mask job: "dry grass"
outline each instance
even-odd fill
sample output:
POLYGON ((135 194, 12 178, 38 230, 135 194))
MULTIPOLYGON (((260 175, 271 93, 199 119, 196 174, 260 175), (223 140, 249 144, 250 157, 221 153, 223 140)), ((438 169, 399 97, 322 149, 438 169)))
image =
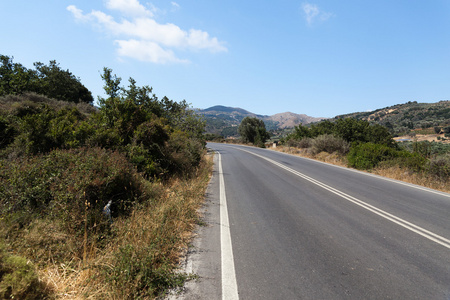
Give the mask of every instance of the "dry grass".
POLYGON ((66 264, 53 264, 40 268, 39 273, 40 277, 54 292, 57 299, 131 299, 135 298, 152 299, 165 290, 159 290, 157 285, 149 286, 147 274, 155 274, 168 277, 174 272, 191 239, 193 229, 200 219, 198 211, 204 200, 205 191, 211 175, 212 165, 212 158, 208 156, 202 162, 195 175, 192 179, 175 179, 168 183, 149 183, 157 196, 133 211, 130 217, 115 220, 113 224, 114 239, 103 249, 97 249, 94 244, 88 248, 84 259, 75 259, 66 264), (142 270, 138 268, 148 268, 147 273, 142 270), (131 271, 135 271, 137 275, 131 276, 131 271), (142 261, 153 265, 142 265, 142 261), (144 294, 142 289, 149 289, 144 294))
MULTIPOLYGON (((396 167, 377 168, 370 171, 370 173, 393 179, 402 181, 449 193, 450 193, 450 182, 439 180, 437 180, 431 176, 428 176, 422 173, 412 172, 401 167, 395 166, 396 167)), ((328 163, 345 167, 349 167, 346 158, 335 153, 331 154, 324 152, 314 155, 307 149, 300 149, 293 147, 278 146, 275 148, 271 148, 274 150, 308 158, 317 160, 328 163)))
POLYGON ((398 166, 383 168, 378 168, 374 169, 369 173, 371 173, 385 177, 402 181, 418 185, 437 190, 445 192, 450 193, 450 183, 446 181, 438 180, 432 177, 433 176, 428 176, 422 173, 414 172, 405 169, 398 166))
POLYGON ((277 146, 276 148, 271 148, 271 149, 282 152, 308 158, 317 160, 340 166, 347 167, 347 162, 346 157, 339 155, 336 153, 331 154, 326 152, 321 152, 315 155, 307 148, 301 149, 294 147, 277 146))

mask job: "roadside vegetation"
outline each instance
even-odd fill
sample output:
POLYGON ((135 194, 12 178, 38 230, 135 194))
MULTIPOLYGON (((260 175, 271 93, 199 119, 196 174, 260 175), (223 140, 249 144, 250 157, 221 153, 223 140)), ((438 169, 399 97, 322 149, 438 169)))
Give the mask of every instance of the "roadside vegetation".
POLYGON ((240 136, 240 140, 244 143, 249 143, 255 145, 255 146, 264 148, 266 140, 270 139, 270 136, 266 129, 265 123, 261 120, 257 118, 253 117, 245 117, 241 122, 238 128, 238 132, 240 136))
POLYGON ((328 120, 308 126, 298 125, 291 134, 281 140, 278 150, 284 151, 340 165, 367 171, 384 176, 417 184, 444 191, 450 193, 450 144, 424 141, 403 142, 399 143, 395 142, 388 128, 378 124, 369 123, 368 121, 351 118, 333 120, 328 120))
MULTIPOLYGON (((106 68, 102 72, 107 98, 99 98, 99 107, 94 107, 89 99, 60 99, 56 96, 41 94, 39 89, 27 88, 36 77, 29 75, 20 89, 4 90, 22 76, 22 71, 33 72, 13 64, 8 57, 2 56, 0 79, 3 95, 0 99, 0 299, 48 299, 71 298, 102 299, 151 299, 162 295, 170 288, 181 285, 191 275, 178 272, 177 265, 181 251, 187 246, 194 225, 200 222, 197 210, 202 203, 212 164, 205 154, 204 121, 196 115, 186 102, 175 102, 165 97, 159 100, 149 86, 139 87, 131 77, 126 87, 121 85, 121 79, 106 68)), ((50 67, 60 69, 56 63, 51 62, 50 67)), ((43 82, 34 84, 45 90, 43 82)))
POLYGON ((450 138, 450 100, 433 103, 418 103, 414 101, 366 112, 359 112, 338 116, 335 118, 354 118, 360 120, 364 120, 385 126, 395 136, 402 136, 419 133, 428 134, 439 133, 447 128, 445 133, 448 134, 444 139, 450 138))

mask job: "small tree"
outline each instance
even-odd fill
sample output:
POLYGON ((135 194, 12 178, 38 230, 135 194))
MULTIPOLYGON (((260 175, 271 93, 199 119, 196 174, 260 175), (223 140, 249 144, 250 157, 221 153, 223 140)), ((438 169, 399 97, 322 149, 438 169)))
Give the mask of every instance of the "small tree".
POLYGON ((450 137, 450 126, 448 126, 444 128, 445 137, 450 137))
POLYGON ((264 146, 265 141, 271 137, 266 130, 265 125, 263 121, 257 118, 251 117, 245 117, 239 126, 238 131, 243 141, 243 142, 247 142, 259 146, 264 146))

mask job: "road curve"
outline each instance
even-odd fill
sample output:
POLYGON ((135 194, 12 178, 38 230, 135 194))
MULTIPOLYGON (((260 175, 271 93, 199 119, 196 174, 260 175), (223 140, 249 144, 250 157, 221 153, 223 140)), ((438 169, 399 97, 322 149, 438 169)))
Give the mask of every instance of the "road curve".
POLYGON ((450 194, 440 192, 306 159, 269 150, 242 146, 209 143, 208 147, 221 154, 215 156, 216 168, 208 192, 205 220, 209 225, 201 229, 189 259, 193 271, 200 276, 200 280, 187 284, 187 292, 177 297, 184 299, 227 299, 223 291, 223 285, 229 283, 229 275, 222 275, 224 269, 220 236, 228 230, 231 237, 236 292, 238 299, 450 299, 450 194), (221 199, 226 194, 227 227, 220 217, 221 199), (221 196, 220 177, 223 181, 221 196), (222 167, 218 169, 219 157, 222 167))

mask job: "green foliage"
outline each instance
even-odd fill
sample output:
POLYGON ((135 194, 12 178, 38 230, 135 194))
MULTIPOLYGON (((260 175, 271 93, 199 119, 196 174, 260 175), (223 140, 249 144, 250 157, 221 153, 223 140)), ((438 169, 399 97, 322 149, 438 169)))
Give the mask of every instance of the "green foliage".
MULTIPOLYGON (((316 124, 312 124, 309 130, 309 134, 308 137, 314 138, 319 136, 321 135, 330 134, 334 134, 336 131, 336 127, 335 123, 334 123, 329 120, 325 120, 316 124)), ((302 130, 308 129, 307 127, 302 130)))
POLYGON ((420 128, 424 129, 439 126, 448 126, 450 123, 450 101, 441 101, 436 103, 424 103, 410 102, 403 104, 396 105, 369 112, 352 113, 347 115, 338 116, 335 118, 354 118, 376 123, 387 127, 392 134, 399 135, 407 134, 410 130, 420 128))
MULTIPOLYGON (((115 268, 112 269, 108 267, 104 268, 105 278, 120 294, 118 296, 122 299, 139 299, 158 296, 164 291, 169 288, 181 287, 188 276, 182 273, 173 273, 171 263, 159 254, 156 245, 151 244, 144 247, 137 248, 129 244, 120 248, 115 255, 115 268)), ((166 240, 168 247, 173 247, 174 242, 166 240)))
POLYGON ((301 140, 305 138, 311 138, 313 134, 312 134, 310 129, 308 127, 304 126, 301 124, 297 125, 299 126, 294 127, 294 131, 289 137, 289 139, 297 140, 301 140))
POLYGON ((350 166, 358 169, 367 170, 377 167, 382 162, 388 162, 393 165, 398 165, 409 168, 416 171, 420 171, 425 167, 426 159, 417 153, 413 153, 403 150, 397 150, 382 144, 364 143, 351 148, 349 154, 347 155, 348 161, 350 166))
MULTIPOLYGON (((148 193, 145 189, 141 178, 125 156, 117 152, 113 152, 97 148, 82 148, 71 150, 56 150, 46 155, 27 158, 18 158, 7 162, 3 161, 0 176, 0 213, 4 218, 4 226, 9 226, 12 230, 29 225, 31 221, 37 217, 50 219, 59 222, 66 234, 76 234, 80 236, 87 230, 93 241, 97 239, 99 234, 105 234, 109 229, 108 219, 103 213, 103 208, 111 199, 111 217, 115 218, 129 214, 131 208, 141 201, 148 193)), ((74 254, 79 255, 82 248, 78 248, 74 254)), ((79 247, 84 243, 79 242, 79 247)))
POLYGON ((29 70, 20 64, 13 62, 13 58, 4 55, 0 55, 0 96, 12 94, 22 94, 26 92, 33 92, 44 95, 59 100, 77 103, 83 102, 93 104, 93 98, 91 92, 81 83, 79 78, 75 77, 69 70, 62 70, 54 60, 50 61, 48 66, 39 62, 33 63, 37 70, 29 70))
POLYGON ((83 85, 79 79, 68 70, 62 70, 59 65, 55 60, 51 60, 47 66, 39 62, 33 63, 37 70, 38 82, 38 89, 33 91, 42 94, 54 99, 71 102, 78 103, 82 102, 92 104, 94 99, 90 91, 83 85))
POLYGON ((333 122, 329 120, 322 121, 316 124, 312 124, 309 128, 302 125, 295 127, 293 133, 287 137, 287 140, 293 139, 298 140, 305 138, 316 138, 322 135, 333 135, 340 138, 349 143, 367 143, 367 142, 387 145, 388 146, 395 147, 395 142, 392 137, 387 128, 377 124, 371 124, 367 121, 350 118, 345 119, 339 119, 333 122))
POLYGON ((152 93, 152 88, 147 86, 137 87, 133 78, 129 79, 130 84, 128 89, 120 87, 120 78, 112 74, 111 69, 105 68, 102 77, 105 82, 105 90, 110 98, 100 98, 100 125, 106 130, 99 133, 93 140, 102 147, 117 149, 125 151, 130 160, 138 167, 139 171, 143 172, 149 177, 159 177, 175 173, 190 173, 198 164, 205 145, 203 135, 205 124, 204 120, 193 111, 185 101, 176 102, 164 97, 160 100, 152 93))
POLYGON ((0 104, 4 109, 0 110, 0 149, 4 149, 0 155, 13 157, 48 153, 54 149, 72 149, 86 146, 121 151, 137 166, 139 171, 151 178, 164 176, 168 177, 176 173, 193 171, 198 164, 205 145, 203 138, 204 120, 193 111, 185 101, 178 103, 165 97, 161 100, 151 93, 152 89, 148 86, 137 87, 134 80, 130 77, 130 85, 128 89, 120 87, 120 79, 106 67, 102 76, 105 81, 105 91, 113 97, 99 99, 100 106, 99 110, 87 110, 79 104, 74 105, 31 94, 19 96, 0 98, 0 104), (184 155, 182 160, 180 152, 184 155))
POLYGON ((236 126, 232 126, 234 127, 227 127, 223 128, 220 134, 225 137, 230 137, 237 136, 238 134, 238 127, 236 126))
POLYGON ((450 137, 450 126, 446 126, 448 127, 443 128, 445 137, 450 137))
POLYGON ((263 121, 257 118, 245 117, 239 126, 238 131, 243 141, 247 143, 251 143, 255 145, 263 147, 266 140, 270 138, 270 136, 267 132, 263 121))
MULTIPOLYGON (((47 102, 18 102, 14 103, 14 108, 3 118, 9 121, 5 134, 9 139, 5 145, 10 145, 9 153, 13 152, 30 154, 47 153, 52 149, 59 148, 68 149, 84 145, 89 137, 93 134, 94 128, 89 124, 87 116, 76 106, 57 107, 49 98, 47 102)), ((0 127, 1 125, 1 116, 0 118, 0 127)))
POLYGON ((43 285, 39 282, 38 277, 33 264, 22 257, 10 255, 6 252, 5 248, 2 242, 0 242, 0 299, 28 299, 32 300, 37 299, 45 299, 47 295, 45 294, 43 285))
MULTIPOLYGON (((187 177, 195 173, 203 155, 205 146, 203 135, 205 123, 185 101, 175 102, 165 97, 159 100, 148 86, 138 87, 131 77, 127 88, 121 87, 119 78, 106 68, 102 77, 105 81, 105 90, 110 97, 98 100, 101 108, 97 109, 88 104, 59 101, 32 92, 18 95, 9 94, 0 98, 0 238, 7 239, 12 248, 39 263, 51 262, 57 264, 80 260, 92 249, 102 252, 117 233, 116 220, 126 221, 137 207, 159 208, 154 199, 156 183, 152 184, 144 179, 167 179, 173 176, 187 177), (109 204, 110 214, 105 214, 104 207, 109 204)), ((158 247, 131 248, 123 247, 116 256, 117 268, 108 269, 108 277, 117 288, 131 287, 130 293, 124 292, 123 297, 140 297, 155 296, 168 287, 178 285, 185 279, 185 275, 173 273, 173 260, 160 245, 175 247, 175 238, 162 242, 158 239, 164 233, 156 233, 153 237, 158 247)), ((49 67, 39 64, 33 76, 53 78, 63 76, 70 77, 65 71, 61 73, 57 64, 52 61, 49 67)), ((27 299, 8 285, 5 293, 20 299, 27 299)), ((14 71, 11 59, 3 57, 7 66, 14 71)), ((0 268, 0 280, 6 278, 0 268)), ((16 70, 28 71, 17 65, 16 70)))
POLYGON ((2 149, 6 147, 13 142, 16 134, 16 130, 15 129, 6 118, 0 115, 0 149, 2 149))
POLYGON ((4 55, 0 55, 0 96, 11 94, 18 94, 22 93, 26 91, 36 91, 38 84, 37 85, 38 79, 36 72, 31 70, 27 70, 24 66, 18 63, 13 63, 13 58, 4 55))
POLYGON ((219 142, 223 141, 224 137, 222 135, 211 133, 205 133, 204 135, 204 139, 207 141, 212 141, 219 142))
POLYGON ((450 152, 450 144, 447 144, 439 142, 435 142, 423 141, 420 142, 414 141, 415 142, 409 141, 399 143, 400 148, 406 150, 410 152, 415 152, 420 154, 423 156, 430 158, 438 155, 442 155, 450 152))

